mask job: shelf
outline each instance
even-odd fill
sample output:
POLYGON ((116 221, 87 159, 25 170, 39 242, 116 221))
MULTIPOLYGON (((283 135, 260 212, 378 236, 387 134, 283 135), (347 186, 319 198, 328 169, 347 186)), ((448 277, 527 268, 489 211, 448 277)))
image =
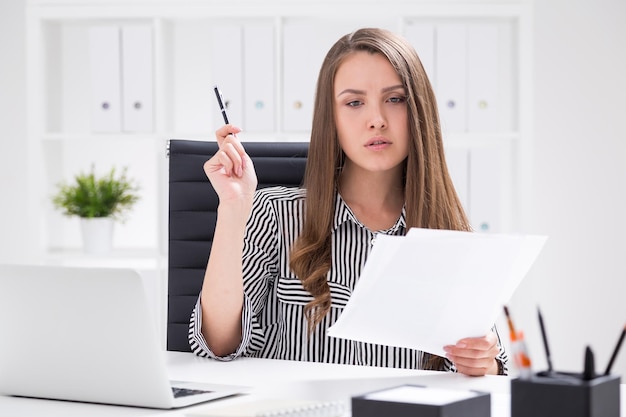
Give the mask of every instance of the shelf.
POLYGON ((343 0, 339 2, 331 0, 276 0, 263 3, 251 0, 162 0, 157 4, 151 0, 28 0, 28 7, 36 9, 40 18, 51 19, 125 19, 168 18, 185 19, 239 17, 271 17, 283 15, 333 19, 349 17, 356 18, 380 15, 402 17, 408 15, 420 17, 466 18, 471 17, 517 17, 524 12, 526 1, 512 0, 507 4, 497 0, 463 2, 458 0, 394 0, 393 4, 376 0, 343 0), (327 10, 334 10, 331 15, 327 10))
MULTIPOLYGON (((522 99, 523 88, 522 24, 528 11, 516 1, 503 5, 486 1, 471 4, 395 1, 393 8, 370 1, 354 13, 344 14, 341 10, 354 11, 354 0, 333 1, 335 13, 330 17, 318 1, 275 1, 259 6, 250 1, 162 1, 156 6, 149 1, 106 2, 99 0, 32 0, 28 8, 30 62, 33 91, 29 97, 33 128, 29 135, 33 152, 42 156, 35 164, 40 172, 33 173, 34 202, 47 197, 56 184, 95 164, 99 168, 126 166, 140 184, 143 196, 127 225, 120 229, 119 244, 129 247, 164 247, 167 233, 167 177, 166 146, 169 139, 215 140, 213 131, 222 124, 211 87, 217 81, 231 100, 230 117, 245 130, 239 136, 242 141, 309 141, 313 96, 318 67, 307 62, 319 62, 338 36, 363 24, 386 27, 403 34, 418 50, 437 94, 441 93, 440 115, 454 113, 455 118, 442 118, 444 145, 458 154, 449 161, 461 164, 451 170, 458 173, 460 188, 468 189, 469 161, 482 151, 495 151, 503 160, 484 167, 494 177, 505 179, 497 188, 513 189, 517 162, 513 160, 526 143, 522 99), (94 104, 109 103, 117 110, 115 98, 97 96, 99 71, 107 62, 120 59, 120 74, 124 76, 124 37, 127 29, 138 24, 151 33, 149 67, 139 66, 152 82, 152 123, 148 132, 127 133, 129 126, 114 127, 115 133, 92 133, 100 128, 93 123, 94 104), (96 64, 94 50, 110 52, 110 35, 114 35, 120 47, 102 67, 96 64), (253 112, 250 103, 260 104, 267 113, 253 112), (450 84, 465 84, 450 95, 450 84), (319 25, 328 23, 327 30, 320 35, 319 25), (226 55, 231 67, 219 64, 226 55), (251 49, 260 51, 255 56, 246 55, 251 49), (271 129, 261 122, 273 120, 271 129), (261 89, 250 88, 259 85, 272 87, 261 89)), ((77 225, 51 212, 49 205, 33 204, 34 217, 44 219, 34 238, 42 243, 44 253, 49 247, 80 247, 77 225)), ((126 93, 121 82, 121 97, 126 93)), ((505 213, 499 217, 515 218, 505 213)))
POLYGON ((48 264, 79 267, 123 268, 130 268, 138 270, 155 270, 164 269, 167 264, 167 257, 154 249, 113 250, 111 253, 104 255, 91 255, 83 253, 80 249, 67 250, 61 250, 51 251, 45 254, 43 263, 48 264))
POLYGON ((126 142, 131 141, 156 141, 166 136, 157 134, 143 133, 119 133, 103 134, 87 132, 83 133, 65 132, 67 133, 49 133, 41 135, 41 140, 45 142, 86 142, 91 141, 96 142, 109 141, 122 141, 126 142))
POLYGON ((507 144, 516 143, 521 140, 522 136, 519 132, 473 132, 471 133, 453 133, 443 134, 443 141, 446 146, 455 147, 482 146, 489 146, 507 144))

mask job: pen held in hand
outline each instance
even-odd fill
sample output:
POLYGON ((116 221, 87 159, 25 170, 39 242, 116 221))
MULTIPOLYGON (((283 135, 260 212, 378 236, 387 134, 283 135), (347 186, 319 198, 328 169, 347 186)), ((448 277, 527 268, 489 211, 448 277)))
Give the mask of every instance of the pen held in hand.
POLYGON ((229 120, 227 116, 225 104, 223 97, 217 85, 214 85, 214 90, 220 110, 222 114, 225 124, 229 124, 229 120))

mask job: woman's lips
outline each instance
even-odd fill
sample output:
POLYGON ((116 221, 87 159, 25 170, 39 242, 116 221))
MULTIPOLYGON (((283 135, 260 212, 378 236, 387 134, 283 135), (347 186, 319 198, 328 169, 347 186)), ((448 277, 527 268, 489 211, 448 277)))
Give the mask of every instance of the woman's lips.
POLYGON ((385 147, 391 144, 390 142, 383 138, 376 138, 367 142, 366 147, 370 148, 371 149, 380 149, 385 147))

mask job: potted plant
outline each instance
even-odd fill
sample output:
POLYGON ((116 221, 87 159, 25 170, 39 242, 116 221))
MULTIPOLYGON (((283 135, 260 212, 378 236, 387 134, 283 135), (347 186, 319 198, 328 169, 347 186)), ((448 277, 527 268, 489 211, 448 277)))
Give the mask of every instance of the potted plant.
POLYGON ((89 254, 103 254, 110 251, 112 245, 113 221, 124 221, 127 213, 139 199, 138 192, 139 188, 132 179, 127 178, 127 168, 123 168, 120 174, 116 176, 116 169, 112 168, 108 173, 102 176, 97 176, 93 164, 89 173, 79 173, 71 183, 59 183, 57 192, 52 198, 53 205, 67 216, 76 216, 80 218, 84 249, 89 254))

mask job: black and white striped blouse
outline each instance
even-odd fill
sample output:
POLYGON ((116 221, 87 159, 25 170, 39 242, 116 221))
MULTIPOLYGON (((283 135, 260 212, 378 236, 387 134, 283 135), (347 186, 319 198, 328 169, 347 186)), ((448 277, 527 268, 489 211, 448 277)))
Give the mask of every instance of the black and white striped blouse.
MULTIPOLYGON (((307 321, 304 315, 304 306, 313 298, 289 268, 290 251, 303 226, 305 190, 296 188, 272 187, 257 191, 245 236, 243 256, 244 302, 242 318, 242 342, 235 352, 225 357, 216 357, 208 347, 201 333, 201 311, 199 298, 191 317, 189 333, 189 340, 192 351, 198 355, 223 360, 231 360, 239 356, 248 356, 279 359, 421 369, 432 358, 430 354, 410 349, 379 345, 335 338, 326 335, 326 330, 337 320, 354 289, 377 234, 404 235, 406 231, 405 211, 389 230, 372 232, 359 222, 342 198, 338 195, 335 211, 332 239, 332 264, 327 277, 331 293, 331 309, 312 335, 307 334, 307 321)), ((500 369, 505 374, 507 357, 500 343, 500 369)), ((453 364, 446 359, 445 370, 455 371, 453 364)))

